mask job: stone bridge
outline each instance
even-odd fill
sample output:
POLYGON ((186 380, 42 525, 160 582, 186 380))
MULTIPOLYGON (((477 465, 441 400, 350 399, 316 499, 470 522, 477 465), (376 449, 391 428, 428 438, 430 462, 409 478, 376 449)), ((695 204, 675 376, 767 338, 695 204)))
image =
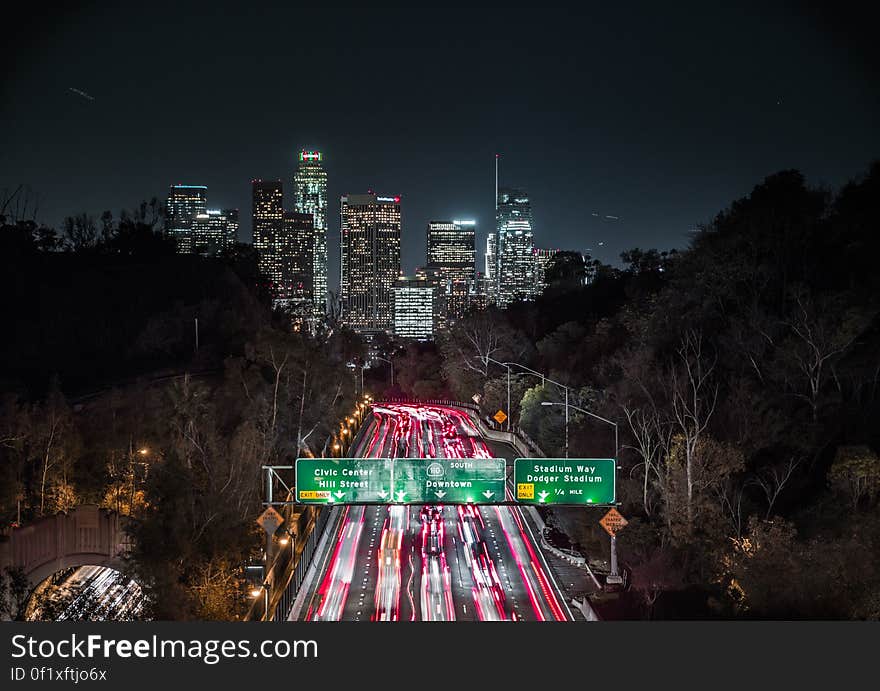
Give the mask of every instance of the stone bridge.
POLYGON ((121 557, 128 551, 129 544, 123 528, 125 519, 115 512, 100 508, 95 505, 80 505, 67 512, 44 517, 24 526, 5 530, 0 538, 0 568, 8 566, 22 568, 34 587, 53 573, 66 568, 86 565, 105 566, 121 568, 121 557))

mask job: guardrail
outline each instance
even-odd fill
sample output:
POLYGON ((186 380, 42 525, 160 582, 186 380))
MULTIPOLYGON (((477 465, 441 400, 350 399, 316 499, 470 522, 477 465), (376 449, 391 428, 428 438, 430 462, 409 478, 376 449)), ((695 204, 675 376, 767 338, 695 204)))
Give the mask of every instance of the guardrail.
POLYGON ((272 621, 285 621, 301 587, 315 552, 317 544, 327 524, 331 511, 328 507, 320 509, 317 517, 292 571, 285 587, 277 601, 273 612, 272 621))

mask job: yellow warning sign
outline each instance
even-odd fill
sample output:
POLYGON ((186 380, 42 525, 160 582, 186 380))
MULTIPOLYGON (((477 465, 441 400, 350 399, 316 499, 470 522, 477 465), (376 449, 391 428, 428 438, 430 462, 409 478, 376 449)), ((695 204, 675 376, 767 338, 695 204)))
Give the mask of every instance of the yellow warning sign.
POLYGON ((611 508, 603 517, 599 522, 609 535, 613 537, 618 532, 624 528, 629 522, 618 512, 616 508, 611 508))
POLYGON ((517 486, 517 499, 534 499, 534 483, 518 483, 517 486))
POLYGON ((493 417, 499 424, 503 424, 505 420, 509 417, 504 413, 504 411, 499 409, 493 417))
POLYGON ((330 490, 301 490, 299 493, 299 498, 303 500, 325 499, 329 499, 331 494, 330 490))

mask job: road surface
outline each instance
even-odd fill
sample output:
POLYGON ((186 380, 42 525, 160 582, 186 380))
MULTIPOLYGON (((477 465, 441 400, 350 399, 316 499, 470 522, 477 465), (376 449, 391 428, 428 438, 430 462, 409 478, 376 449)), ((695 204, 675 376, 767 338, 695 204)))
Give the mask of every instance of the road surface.
MULTIPOLYGON (((317 570, 307 583, 290 617, 314 621, 499 620, 570 620, 570 613, 519 507, 505 506, 392 505, 335 507, 327 528, 333 532, 315 557, 317 570)), ((374 404, 373 418, 352 455, 360 457, 410 457, 489 458, 493 456, 470 416, 460 409, 438 405, 374 404)))

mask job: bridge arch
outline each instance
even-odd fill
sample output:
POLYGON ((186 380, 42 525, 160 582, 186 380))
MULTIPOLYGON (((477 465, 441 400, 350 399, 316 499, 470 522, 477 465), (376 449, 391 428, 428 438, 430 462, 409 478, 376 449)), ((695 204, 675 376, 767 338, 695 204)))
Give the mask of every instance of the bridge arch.
POLYGON ((91 565, 107 566, 121 571, 124 556, 131 546, 124 530, 125 518, 115 512, 92 505, 80 505, 67 512, 60 512, 52 516, 46 516, 24 526, 7 529, 0 540, 0 567, 20 567, 28 578, 32 589, 55 572, 71 567, 91 565))

